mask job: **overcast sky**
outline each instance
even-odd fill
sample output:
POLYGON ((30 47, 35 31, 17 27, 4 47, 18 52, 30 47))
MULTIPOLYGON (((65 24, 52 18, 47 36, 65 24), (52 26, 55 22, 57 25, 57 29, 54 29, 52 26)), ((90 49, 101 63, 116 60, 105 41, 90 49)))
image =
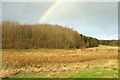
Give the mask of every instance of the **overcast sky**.
POLYGON ((3 21, 17 21, 21 23, 26 23, 30 24, 39 23, 45 23, 56 24, 66 26, 78 31, 78 32, 88 36, 94 37, 100 39, 117 39, 118 37, 118 3, 116 2, 60 2, 55 4, 55 6, 53 6, 54 4, 54 2, 16 2, 3 2, 2 5, 2 17, 3 21), (51 7, 52 5, 52 9, 50 9, 51 7), (42 20, 40 19, 43 18, 42 20), (44 19, 43 17, 44 15, 44 19))

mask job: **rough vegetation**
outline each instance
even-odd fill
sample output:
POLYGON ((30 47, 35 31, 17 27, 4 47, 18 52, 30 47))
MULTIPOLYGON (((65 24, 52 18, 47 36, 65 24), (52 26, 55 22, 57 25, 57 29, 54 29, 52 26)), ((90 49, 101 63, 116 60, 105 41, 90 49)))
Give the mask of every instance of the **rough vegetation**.
POLYGON ((20 24, 16 22, 2 22, 2 39, 3 49, 28 49, 33 48, 31 49, 35 48, 33 49, 42 48, 47 48, 62 49, 79 48, 91 47, 95 47, 98 46, 98 40, 95 38, 89 37, 83 36, 85 35, 80 34, 76 31, 74 31, 74 30, 70 28, 64 27, 58 25, 44 24, 35 24, 31 25, 25 24, 20 24))
POLYGON ((99 44, 109 46, 120 46, 120 40, 99 40, 99 44))
POLYGON ((64 78, 62 77, 71 78, 110 78, 108 77, 114 78, 118 78, 118 59, 117 61, 118 56, 117 52, 118 48, 117 47, 103 46, 99 46, 99 47, 83 49, 75 49, 71 50, 55 49, 52 50, 48 49, 41 49, 17 50, 3 50, 3 54, 2 59, 3 57, 3 63, 2 65, 3 69, 1 70, 2 74, 2 77, 7 78, 5 77, 14 78, 48 78, 46 77, 53 78, 64 78))
POLYGON ((12 78, 10 79, 17 78, 118 78, 118 47, 111 47, 113 46, 117 46, 117 42, 113 40, 114 41, 103 40, 99 40, 95 38, 89 37, 79 33, 73 29, 57 25, 45 24, 20 24, 16 22, 2 22, 2 49, 3 47, 2 54, 2 68, 0 72, 2 78, 12 78), (111 46, 102 46, 100 45, 98 48, 98 44, 106 45, 113 45, 111 46))

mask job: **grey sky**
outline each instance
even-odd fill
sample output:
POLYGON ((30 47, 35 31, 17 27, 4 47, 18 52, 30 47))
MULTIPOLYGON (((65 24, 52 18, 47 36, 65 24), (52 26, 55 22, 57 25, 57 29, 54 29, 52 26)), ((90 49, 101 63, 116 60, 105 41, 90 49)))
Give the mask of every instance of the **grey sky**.
MULTIPOLYGON (((118 3, 116 2, 62 2, 54 6, 54 7, 46 16, 42 21, 41 23, 46 23, 57 24, 70 27, 85 35, 95 37, 99 39, 117 39, 118 37, 118 3)), ((40 18, 42 17, 51 6, 54 3, 52 2, 30 2, 32 3, 28 2, 3 2, 2 7, 2 14, 3 20, 16 21, 17 21, 21 23, 28 23, 32 24, 35 23, 39 23, 40 18)))

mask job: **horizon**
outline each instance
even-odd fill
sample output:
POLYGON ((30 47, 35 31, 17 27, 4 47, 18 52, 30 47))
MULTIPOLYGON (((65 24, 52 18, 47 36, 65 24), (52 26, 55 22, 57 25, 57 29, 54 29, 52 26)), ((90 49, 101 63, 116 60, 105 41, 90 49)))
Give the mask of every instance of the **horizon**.
MULTIPOLYGON (((15 21, 12 23, 16 22, 20 24, 21 25, 37 25, 35 24, 42 25, 47 24, 49 23, 39 23, 29 24, 25 24, 27 23, 22 24, 16 21, 15 21)), ((73 31, 76 31, 80 34, 82 33, 80 33, 76 30, 74 30, 71 26, 71 28, 69 26, 65 26, 57 24, 49 24, 50 25, 57 25, 65 28, 65 27, 70 29, 72 28, 73 31)), ((87 37, 90 37, 95 38, 99 40, 120 40, 120 39, 99 39, 95 37, 89 36, 82 34, 83 35, 87 37)), ((12 22, 10 21, 2 21, 5 22, 12 22)))
POLYGON ((86 36, 94 37, 101 40, 101 39, 108 40, 117 40, 118 38, 118 18, 118 13, 117 2, 89 2, 91 3, 84 2, 80 2, 76 3, 76 2, 71 3, 67 2, 38 2, 40 3, 34 2, 33 3, 27 2, 3 2, 2 7, 2 15, 3 21, 15 21, 20 23, 21 24, 34 24, 38 23, 40 24, 44 24, 46 23, 56 25, 54 24, 60 25, 66 27, 72 28, 76 31, 86 36))

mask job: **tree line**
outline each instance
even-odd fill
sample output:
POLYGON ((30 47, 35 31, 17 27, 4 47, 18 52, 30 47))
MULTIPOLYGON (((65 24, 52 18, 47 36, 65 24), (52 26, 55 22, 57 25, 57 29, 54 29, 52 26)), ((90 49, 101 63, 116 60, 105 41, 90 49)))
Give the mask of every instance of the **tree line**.
POLYGON ((17 22, 13 22, 5 21, 3 22, 2 23, 2 48, 5 49, 29 49, 34 48, 32 49, 43 48, 47 48, 62 49, 79 48, 80 48, 97 47, 99 42, 98 41, 96 38, 89 37, 85 36, 70 28, 64 27, 59 25, 45 24, 21 24, 17 22))
POLYGON ((109 46, 119 46, 120 42, 120 40, 99 40, 99 44, 109 46))

